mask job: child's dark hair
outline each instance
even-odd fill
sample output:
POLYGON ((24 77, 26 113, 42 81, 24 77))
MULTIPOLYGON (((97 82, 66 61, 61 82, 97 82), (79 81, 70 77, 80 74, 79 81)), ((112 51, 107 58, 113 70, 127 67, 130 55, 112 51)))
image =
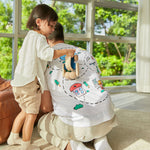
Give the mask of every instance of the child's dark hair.
POLYGON ((39 30, 37 25, 36 23, 36 19, 39 18, 43 20, 47 20, 49 24, 50 21, 56 21, 58 20, 58 16, 56 12, 49 6, 45 4, 40 4, 35 7, 34 8, 31 13, 26 26, 28 27, 26 28, 39 30))
POLYGON ((55 26, 55 28, 54 32, 51 33, 48 38, 49 40, 60 41, 58 40, 64 41, 64 36, 63 27, 58 21, 55 26))

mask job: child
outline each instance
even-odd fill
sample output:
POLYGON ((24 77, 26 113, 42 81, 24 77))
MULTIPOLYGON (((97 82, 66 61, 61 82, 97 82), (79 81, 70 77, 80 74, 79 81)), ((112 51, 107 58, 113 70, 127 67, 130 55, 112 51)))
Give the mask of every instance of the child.
POLYGON ((65 49, 61 50, 55 50, 48 45, 47 41, 47 37, 54 31, 55 27, 58 17, 56 13, 52 8, 45 4, 40 4, 35 7, 32 12, 27 23, 27 26, 30 30, 25 38, 22 46, 19 53, 19 60, 15 71, 14 78, 11 83, 16 101, 17 101, 21 109, 21 111, 17 116, 14 121, 12 129, 9 137, 7 141, 8 145, 21 144, 21 150, 39 150, 40 148, 36 146, 30 144, 34 123, 38 113, 41 102, 41 93, 48 88, 45 81, 44 73, 46 68, 47 62, 66 54, 73 57, 75 50, 71 49, 67 50, 65 49), (22 140, 19 136, 19 133, 22 127, 22 140))
MULTIPOLYGON (((63 28, 61 24, 57 22, 55 30, 49 37, 49 43, 52 47, 57 49, 70 48, 76 49, 75 54, 78 55, 79 70, 79 74, 78 78, 74 80, 70 80, 63 78, 62 71, 62 65, 65 61, 64 56, 54 60, 53 62, 48 63, 48 66, 45 75, 48 85, 52 97, 53 111, 41 117, 38 123, 38 130, 41 137, 53 145, 57 147, 62 150, 91 150, 83 144, 85 142, 94 141, 94 146, 95 150, 112 150, 107 140, 106 136, 117 124, 112 102, 108 93, 102 86, 102 83, 100 79, 100 71, 94 58, 89 52, 81 49, 72 45, 66 44, 64 42, 63 28)), ((51 108, 51 106, 48 107, 51 108)))

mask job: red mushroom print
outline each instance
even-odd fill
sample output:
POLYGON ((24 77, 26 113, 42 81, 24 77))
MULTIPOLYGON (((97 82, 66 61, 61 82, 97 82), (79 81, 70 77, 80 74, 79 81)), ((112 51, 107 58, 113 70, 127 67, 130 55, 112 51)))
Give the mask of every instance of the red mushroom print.
POLYGON ((77 83, 73 84, 70 88, 71 93, 72 92, 77 96, 81 96, 85 94, 87 92, 82 88, 82 84, 80 83, 77 83))

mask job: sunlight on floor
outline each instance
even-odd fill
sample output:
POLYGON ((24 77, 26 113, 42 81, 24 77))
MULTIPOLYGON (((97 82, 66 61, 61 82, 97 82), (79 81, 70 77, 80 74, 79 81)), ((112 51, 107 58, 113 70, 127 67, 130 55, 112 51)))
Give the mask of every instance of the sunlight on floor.
POLYGON ((111 97, 114 104, 116 108, 119 108, 133 110, 137 110, 141 111, 150 112, 150 94, 142 93, 130 92, 127 92, 123 93, 111 94, 111 97))
POLYGON ((150 150, 150 143, 142 139, 140 139, 138 140, 132 144, 127 147, 128 148, 122 149, 125 150, 134 150, 132 149, 141 150, 150 150))

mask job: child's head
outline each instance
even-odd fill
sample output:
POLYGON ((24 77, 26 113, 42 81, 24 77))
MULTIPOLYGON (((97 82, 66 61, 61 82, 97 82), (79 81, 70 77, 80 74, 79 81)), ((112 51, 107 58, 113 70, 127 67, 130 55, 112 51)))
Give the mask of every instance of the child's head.
POLYGON ((31 29, 32 30, 39 30, 39 31, 43 29, 40 28, 41 22, 39 24, 39 21, 45 21, 45 24, 47 21, 47 25, 50 27, 55 28, 55 25, 58 19, 58 15, 57 14, 52 8, 45 4, 40 4, 36 6, 32 11, 28 20, 27 24, 27 28, 31 29))
POLYGON ((48 36, 49 43, 51 46, 51 42, 64 41, 64 36, 63 27, 58 21, 55 26, 55 31, 51 34, 48 36))

